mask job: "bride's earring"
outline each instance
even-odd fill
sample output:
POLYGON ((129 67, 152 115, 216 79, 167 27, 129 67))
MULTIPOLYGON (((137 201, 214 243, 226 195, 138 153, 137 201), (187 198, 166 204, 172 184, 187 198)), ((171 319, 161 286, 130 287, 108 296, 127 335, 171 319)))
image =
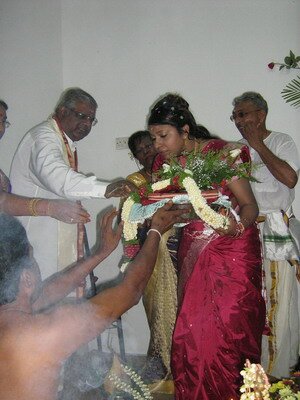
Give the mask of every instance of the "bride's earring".
POLYGON ((183 146, 183 151, 186 151, 187 150, 188 136, 188 135, 185 131, 183 134, 184 143, 183 146))

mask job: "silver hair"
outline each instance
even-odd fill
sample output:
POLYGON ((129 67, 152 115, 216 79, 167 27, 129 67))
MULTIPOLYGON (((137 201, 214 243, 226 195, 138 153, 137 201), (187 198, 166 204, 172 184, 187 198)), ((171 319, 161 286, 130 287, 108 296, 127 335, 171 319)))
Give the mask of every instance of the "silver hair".
POLYGON ((63 107, 70 108, 74 108, 74 107, 77 102, 81 102, 88 103, 92 106, 96 108, 98 107, 98 105, 96 101, 91 95, 79 88, 75 87, 71 88, 68 88, 62 93, 60 98, 55 108, 55 112, 57 112, 63 107))
POLYGON ((234 107, 241 102, 250 101, 260 109, 266 112, 267 115, 268 111, 268 105, 265 99, 258 93, 249 91, 250 92, 246 92, 239 96, 234 98, 232 104, 234 107))
POLYGON ((8 106, 4 101, 0 99, 0 107, 2 107, 6 112, 8 110, 8 106))

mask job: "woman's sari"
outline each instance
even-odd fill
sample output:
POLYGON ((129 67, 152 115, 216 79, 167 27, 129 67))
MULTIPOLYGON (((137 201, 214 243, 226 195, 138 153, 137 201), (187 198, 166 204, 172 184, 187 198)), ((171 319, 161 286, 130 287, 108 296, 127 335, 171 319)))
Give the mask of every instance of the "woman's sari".
MULTIPOLYGON (((240 372, 247 358, 256 363, 260 362, 261 340, 265 319, 265 305, 261 293, 261 253, 257 225, 250 225, 239 238, 220 236, 199 219, 183 228, 178 257, 179 269, 179 309, 173 336, 171 365, 175 384, 176 400, 227 400, 240 398, 239 389, 241 382, 240 372)), ((211 140, 203 151, 224 147, 224 141, 211 140)), ((247 158, 247 149, 243 149, 241 154, 245 162, 247 158)), ((231 192, 219 188, 233 200, 231 192)))
MULTIPOLYGON (((157 260, 153 272, 144 292, 143 297, 143 303, 148 322, 150 333, 150 338, 145 367, 142 372, 142 376, 145 381, 153 384, 152 390, 171 394, 174 390, 171 374, 170 360, 171 356, 171 351, 172 335, 175 323, 177 310, 177 249, 178 245, 177 232, 176 228, 173 228, 162 235, 162 239, 159 246, 157 260)), ((131 253, 132 259, 137 253, 145 238, 148 227, 139 228, 138 234, 139 244, 135 245, 129 244, 127 246, 133 249, 125 248, 125 254, 131 253)), ((141 173, 137 172, 128 176, 126 179, 132 181, 138 188, 143 186, 148 183, 141 173)))

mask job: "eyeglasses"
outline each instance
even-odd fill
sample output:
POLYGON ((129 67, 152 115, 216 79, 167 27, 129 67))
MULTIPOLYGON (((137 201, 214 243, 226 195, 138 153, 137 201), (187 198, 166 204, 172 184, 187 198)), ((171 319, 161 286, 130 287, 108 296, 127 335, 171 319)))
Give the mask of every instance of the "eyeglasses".
POLYGON ((96 125, 98 121, 97 118, 89 116, 83 113, 77 111, 71 108, 68 109, 73 112, 77 119, 82 120, 90 122, 92 126, 94 126, 96 125))
POLYGON ((0 123, 4 126, 6 127, 4 128, 8 128, 11 124, 9 121, 5 120, 0 120, 0 123))
POLYGON ((233 113, 230 117, 230 119, 233 123, 236 119, 237 118, 243 118, 250 113, 258 111, 259 111, 261 110, 258 109, 254 110, 246 112, 240 111, 236 113, 233 113))

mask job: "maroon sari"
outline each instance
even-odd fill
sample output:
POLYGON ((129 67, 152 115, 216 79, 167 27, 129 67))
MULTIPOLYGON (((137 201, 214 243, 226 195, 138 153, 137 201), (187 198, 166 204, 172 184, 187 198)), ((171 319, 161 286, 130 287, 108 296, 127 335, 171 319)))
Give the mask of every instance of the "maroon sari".
MULTIPOLYGON (((241 384, 240 372, 246 359, 249 358, 251 362, 260 363, 261 340, 265 319, 265 305, 261 293, 261 252, 257 226, 253 225, 247 228, 240 238, 220 237, 199 219, 184 227, 178 255, 178 260, 181 266, 179 279, 180 303, 173 337, 171 366, 175 384, 175 400, 221 400, 240 399, 239 388, 241 384)), ((224 141, 211 141, 206 148, 212 149, 214 144, 224 146, 224 141)))

